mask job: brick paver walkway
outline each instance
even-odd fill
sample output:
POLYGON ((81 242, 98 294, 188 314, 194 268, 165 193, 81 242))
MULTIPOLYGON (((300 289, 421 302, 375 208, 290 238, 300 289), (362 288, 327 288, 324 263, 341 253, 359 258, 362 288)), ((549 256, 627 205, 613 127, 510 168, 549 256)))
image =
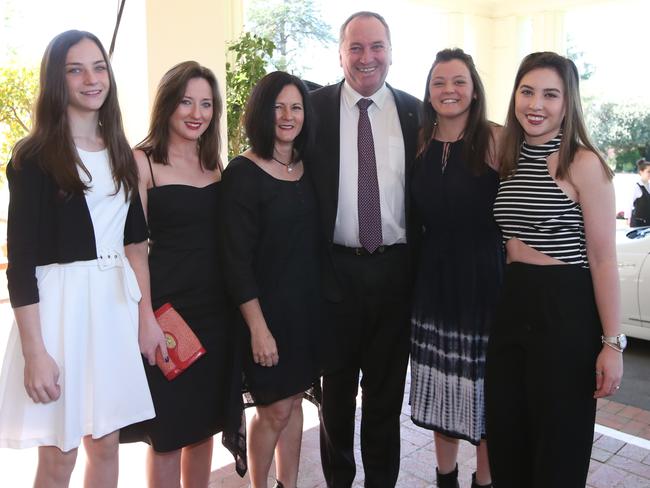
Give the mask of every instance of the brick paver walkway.
MULTIPOLYGON (((613 401, 602 400, 598 402, 597 425, 588 480, 588 488, 650 488, 650 412, 613 401)), ((409 387, 408 383, 402 412, 401 449, 402 460, 398 488, 434 487, 435 468, 433 438, 431 432, 415 426, 410 419, 410 411, 407 400, 409 387)), ((325 488, 320 464, 318 422, 315 406, 305 402, 305 422, 298 488, 325 488)), ((3 477, 0 486, 15 488, 27 488, 32 486, 37 454, 35 449, 19 450, 1 449, 0 454, 0 471, 3 477)), ((120 447, 120 471, 119 488, 145 487, 145 458, 146 448, 144 444, 129 444, 120 447)), ((248 478, 241 479, 234 471, 232 459, 227 452, 217 441, 212 465, 216 468, 212 474, 210 488, 243 488, 249 486, 248 478)), ((470 478, 475 465, 474 447, 462 441, 459 453, 461 488, 470 487, 470 478)), ((12 318, 10 306, 3 303, 0 308, 0 358, 12 318)), ((82 487, 83 468, 86 454, 81 449, 70 487, 82 487)), ((355 447, 358 466, 355 487, 363 487, 363 471, 359 449, 358 424, 355 447)))
POLYGON ((599 400, 598 405, 597 416, 596 420, 598 424, 648 440, 650 440, 650 412, 639 408, 622 404, 614 401, 604 400, 599 400))
MULTIPOLYGON (((597 427, 595 434, 587 488, 650 488, 650 412, 602 399, 598 405, 597 422, 606 428, 597 427), (607 430, 608 427, 631 435, 626 436, 607 430)), ((434 488, 435 474, 434 445, 431 432, 416 426, 410 421, 408 401, 408 385, 402 412, 401 449, 402 458, 397 488, 434 488)), ((318 427, 310 427, 304 431, 298 488, 326 488, 320 467, 318 427)), ((471 474, 475 468, 475 448, 468 443, 462 441, 459 452, 459 476, 461 488, 470 488, 471 474)), ((248 486, 248 478, 240 479, 229 464, 213 472, 210 488, 243 488, 248 486)), ((356 448, 357 472, 354 487, 363 487, 363 471, 359 449, 358 422, 357 417, 356 448)), ((306 418, 314 418, 316 408, 305 403, 306 418)))

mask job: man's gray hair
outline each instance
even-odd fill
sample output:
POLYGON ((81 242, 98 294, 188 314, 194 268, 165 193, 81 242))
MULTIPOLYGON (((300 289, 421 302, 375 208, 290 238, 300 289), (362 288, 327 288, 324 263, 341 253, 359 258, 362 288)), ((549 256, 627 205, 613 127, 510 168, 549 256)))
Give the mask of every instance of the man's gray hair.
POLYGON ((390 46, 391 44, 391 40, 390 29, 384 17, 377 13, 369 11, 359 11, 349 16, 342 25, 340 29, 339 38, 339 47, 343 44, 345 36, 345 31, 349 23, 356 18, 362 17, 367 18, 374 18, 381 22, 384 27, 386 31, 386 35, 390 46))

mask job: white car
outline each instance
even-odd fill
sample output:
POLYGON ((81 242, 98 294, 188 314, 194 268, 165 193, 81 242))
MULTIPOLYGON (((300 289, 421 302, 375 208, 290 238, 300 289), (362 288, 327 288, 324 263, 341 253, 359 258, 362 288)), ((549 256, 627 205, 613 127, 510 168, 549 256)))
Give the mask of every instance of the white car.
POLYGON ((622 332, 629 336, 643 339, 650 340, 650 226, 633 229, 627 228, 617 230, 616 242, 618 267, 621 289, 622 323, 622 332))

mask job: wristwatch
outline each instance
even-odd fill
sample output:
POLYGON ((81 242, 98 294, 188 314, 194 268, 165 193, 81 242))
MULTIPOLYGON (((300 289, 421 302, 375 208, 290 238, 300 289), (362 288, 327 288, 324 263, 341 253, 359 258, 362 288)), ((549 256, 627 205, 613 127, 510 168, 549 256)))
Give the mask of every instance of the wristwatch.
POLYGON ((606 345, 618 351, 619 352, 623 352, 627 346, 627 338, 625 334, 619 334, 615 336, 607 336, 601 335, 601 342, 606 345))

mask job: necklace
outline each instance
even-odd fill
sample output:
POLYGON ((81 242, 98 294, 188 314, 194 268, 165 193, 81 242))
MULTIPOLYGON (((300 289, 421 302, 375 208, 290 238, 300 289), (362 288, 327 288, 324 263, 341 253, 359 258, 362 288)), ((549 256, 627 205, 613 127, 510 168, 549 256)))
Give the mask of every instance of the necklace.
POLYGON ((278 159, 274 156, 272 156, 272 159, 276 162, 280 164, 285 167, 288 173, 292 172, 296 163, 293 161, 286 163, 278 159))

